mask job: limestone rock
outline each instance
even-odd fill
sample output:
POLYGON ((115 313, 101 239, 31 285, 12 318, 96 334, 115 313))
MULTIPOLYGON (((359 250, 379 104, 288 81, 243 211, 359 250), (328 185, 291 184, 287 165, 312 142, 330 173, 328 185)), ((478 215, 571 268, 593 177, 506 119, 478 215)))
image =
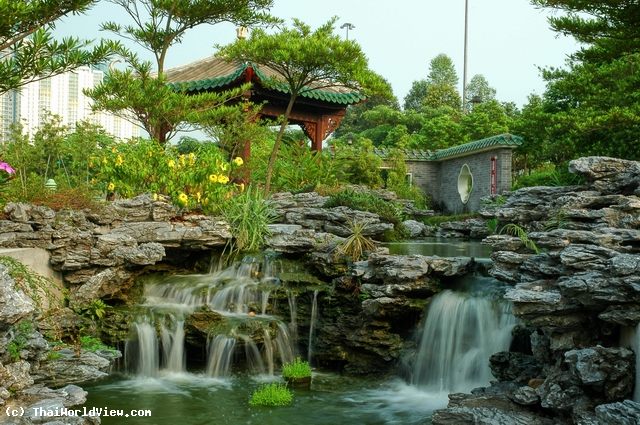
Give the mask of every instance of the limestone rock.
POLYGON ((542 367, 532 355, 514 352, 499 352, 491 356, 489 362, 493 376, 500 381, 511 381, 522 384, 526 384, 531 379, 540 376, 542 371, 542 367))
POLYGON ((415 220, 406 220, 402 222, 402 223, 405 228, 409 234, 409 238, 413 239, 418 238, 424 235, 425 229, 426 227, 424 223, 419 222, 415 220))
POLYGON ((135 275, 121 268, 108 268, 90 278, 87 282, 78 288, 72 291, 70 298, 71 303, 78 306, 89 304, 94 300, 106 297, 113 297, 130 287, 133 283, 132 279, 135 275))
POLYGON ((585 177, 591 184, 595 188, 605 194, 620 193, 627 195, 633 193, 640 194, 640 162, 606 157, 584 157, 569 162, 569 168, 570 172, 576 173, 585 177))
POLYGON ((21 290, 17 288, 13 279, 8 273, 7 269, 4 265, 0 265, 0 326, 8 324, 13 324, 30 315, 35 311, 35 306, 32 300, 21 290))
POLYGON ((611 401, 623 399, 631 393, 634 384, 635 358, 634 354, 631 350, 624 348, 608 348, 598 346, 589 348, 568 351, 564 355, 565 361, 583 384, 603 392, 606 401, 611 401))
POLYGON ((522 405, 529 406, 538 404, 540 400, 538 395, 535 389, 529 386, 523 386, 515 390, 511 396, 510 394, 510 399, 516 403, 522 405))
POLYGON ((310 229, 303 229, 302 226, 294 224, 273 224, 268 226, 270 234, 267 240, 266 245, 278 252, 295 253, 302 253, 310 251, 315 245, 316 240, 314 231, 310 229))
POLYGON ((596 417, 601 424, 632 425, 637 425, 640 421, 640 403, 629 400, 625 400, 617 403, 603 404, 595 407, 596 417))
POLYGON ((30 374, 31 368, 30 363, 24 360, 20 360, 3 366, 0 363, 0 377, 3 386, 12 391, 19 391, 33 385, 34 381, 30 374))
POLYGON ((68 349, 64 349, 57 352, 62 356, 58 359, 50 360, 42 363, 38 371, 37 376, 38 381, 47 385, 57 386, 61 386, 69 384, 77 384, 94 381, 101 378, 106 377, 111 364, 109 360, 95 353, 84 350, 78 358, 73 351, 68 349))

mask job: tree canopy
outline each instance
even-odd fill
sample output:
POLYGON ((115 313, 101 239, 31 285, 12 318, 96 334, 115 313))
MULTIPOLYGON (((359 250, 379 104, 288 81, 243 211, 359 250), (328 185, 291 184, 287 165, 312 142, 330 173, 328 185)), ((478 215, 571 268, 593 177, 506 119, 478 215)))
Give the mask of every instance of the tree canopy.
POLYGON ((222 93, 209 93, 189 94, 170 87, 166 84, 165 63, 170 48, 180 43, 185 33, 196 26, 229 22, 239 25, 273 24, 279 21, 263 11, 272 6, 274 0, 173 0, 169 1, 147 0, 108 0, 124 10, 133 23, 125 25, 113 22, 105 22, 101 28, 140 45, 154 56, 155 64, 142 60, 129 49, 121 49, 121 54, 129 68, 125 70, 112 69, 101 85, 87 92, 94 100, 94 109, 107 111, 126 119, 137 121, 159 144, 164 144, 178 132, 224 124, 228 122, 240 123, 241 108, 226 103, 243 92, 243 87, 222 93))
POLYGON ((92 42, 73 37, 67 37, 57 41, 51 33, 58 19, 70 14, 77 14, 85 12, 94 4, 96 0, 42 0, 38 1, 20 0, 0 1, 0 93, 18 88, 24 84, 68 71, 83 65, 96 65, 104 62, 117 49, 117 43, 103 41, 92 47, 92 42))
POLYGON ((334 33, 336 17, 314 30, 300 20, 294 19, 292 27, 283 29, 275 33, 269 33, 262 29, 253 30, 248 39, 240 39, 232 44, 220 47, 219 55, 227 59, 250 62, 268 67, 278 75, 277 82, 284 83, 290 96, 269 161, 266 178, 265 190, 269 192, 273 167, 296 99, 305 92, 336 87, 350 88, 369 94, 382 92, 383 83, 379 76, 369 70, 367 58, 354 40, 344 40, 334 33))

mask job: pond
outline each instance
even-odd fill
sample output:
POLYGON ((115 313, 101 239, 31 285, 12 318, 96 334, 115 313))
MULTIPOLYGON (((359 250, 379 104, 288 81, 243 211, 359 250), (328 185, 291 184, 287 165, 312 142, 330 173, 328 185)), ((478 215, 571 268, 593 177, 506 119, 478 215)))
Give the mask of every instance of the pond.
POLYGON ((473 257, 477 259, 488 259, 492 252, 491 246, 483 245, 480 241, 446 238, 425 238, 425 239, 388 243, 383 245, 389 248, 390 254, 405 255, 416 254, 428 256, 454 257, 458 256, 469 257, 473 257))
POLYGON ((248 401, 252 392, 266 381, 277 379, 272 377, 239 375, 226 379, 216 379, 193 373, 164 374, 155 378, 143 377, 114 376, 109 380, 85 388, 89 393, 85 408, 100 407, 129 411, 133 409, 151 409, 151 417, 134 418, 102 417, 102 424, 135 424, 162 425, 166 424, 199 425, 209 424, 224 425, 269 425, 292 424, 319 425, 363 424, 374 425, 398 425, 427 424, 434 409, 446 407, 447 393, 430 394, 398 380, 382 382, 330 374, 314 374, 312 390, 295 390, 294 401, 291 406, 270 408, 249 406, 248 401))

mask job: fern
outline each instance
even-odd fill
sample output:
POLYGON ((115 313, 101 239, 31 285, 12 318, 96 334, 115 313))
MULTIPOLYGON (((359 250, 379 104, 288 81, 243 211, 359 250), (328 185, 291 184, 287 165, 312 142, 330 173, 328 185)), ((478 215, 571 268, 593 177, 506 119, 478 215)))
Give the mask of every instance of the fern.
POLYGON ((499 234, 508 234, 515 237, 519 238, 525 247, 533 251, 535 253, 539 255, 540 251, 534 241, 530 239, 528 234, 526 230, 517 224, 509 223, 502 227, 499 234))

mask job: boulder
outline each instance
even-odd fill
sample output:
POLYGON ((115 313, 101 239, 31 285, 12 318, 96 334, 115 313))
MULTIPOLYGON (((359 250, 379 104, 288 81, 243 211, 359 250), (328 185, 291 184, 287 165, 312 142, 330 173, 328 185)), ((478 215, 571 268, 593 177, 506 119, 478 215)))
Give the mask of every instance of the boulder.
POLYGON ((629 400, 625 400, 621 402, 600 405, 595 407, 596 417, 601 424, 632 425, 636 425, 640 423, 640 403, 629 400))
POLYGON ((108 376, 108 372, 113 362, 108 359, 95 353, 83 350, 79 358, 71 349, 64 349, 58 351, 60 358, 43 362, 38 370, 36 378, 38 382, 57 387, 70 384, 80 384, 86 382, 90 382, 108 376))
POLYGON ((102 298, 111 298, 115 297, 133 285, 133 280, 134 274, 122 268, 108 268, 91 277, 86 283, 79 287, 71 290, 70 301, 73 305, 80 306, 89 304, 94 300, 102 298))
POLYGON ((0 382, 2 382, 2 386, 11 391, 19 391, 29 387, 29 386, 33 385, 34 381, 30 374, 31 370, 31 364, 23 359, 3 366, 0 363, 0 382))
POLYGON ((419 222, 415 220, 406 220, 402 222, 402 224, 409 234, 409 238, 413 239, 418 238, 424 235, 425 229, 426 227, 424 223, 419 222))
POLYGON ((564 354, 565 363, 569 365, 570 369, 578 378, 582 384, 603 393, 605 401, 611 401, 620 400, 630 395, 633 389, 635 377, 635 355, 631 350, 624 348, 608 348, 597 346, 583 349, 571 350, 564 354))
POLYGON ((14 279, 9 275, 8 270, 4 265, 0 264, 0 326, 13 324, 24 318, 29 316, 35 311, 35 307, 34 303, 21 289, 17 288, 14 279))
POLYGON ((542 372, 542 365, 531 355, 514 352, 499 352, 490 357, 489 362, 493 376, 500 381, 510 381, 522 384, 526 384, 533 378, 541 376, 542 372))
POLYGON ((604 157, 584 157, 569 162, 569 171, 583 176, 596 189, 605 194, 622 194, 626 195, 633 194, 640 195, 640 162, 614 158, 604 157))

